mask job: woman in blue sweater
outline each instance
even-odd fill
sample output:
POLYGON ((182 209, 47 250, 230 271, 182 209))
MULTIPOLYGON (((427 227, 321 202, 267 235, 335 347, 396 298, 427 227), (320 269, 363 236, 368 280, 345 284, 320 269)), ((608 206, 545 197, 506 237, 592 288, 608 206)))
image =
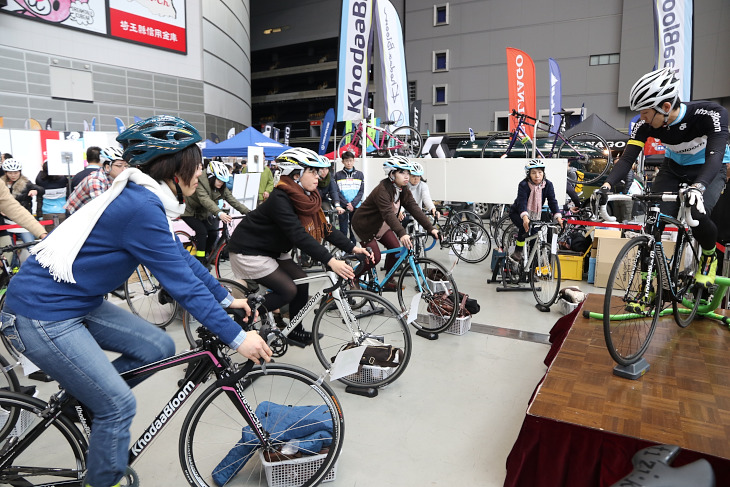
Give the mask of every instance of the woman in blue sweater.
POLYGON ((171 356, 175 352, 173 340, 161 330, 127 311, 103 299, 104 295, 119 287, 140 263, 148 267, 170 295, 227 344, 247 358, 269 360, 271 351, 255 332, 244 332, 229 317, 222 307, 241 307, 250 313, 245 300, 235 300, 174 237, 171 220, 184 212, 183 197, 194 193, 201 170, 201 152, 195 143, 201 140, 197 130, 185 121, 174 117, 158 116, 134 124, 116 138, 125 149, 123 158, 133 167, 122 172, 107 191, 78 210, 32 251, 32 255, 11 282, 0 318, 2 331, 15 347, 89 408, 93 414, 93 427, 90 439, 85 486, 104 487, 118 485, 126 470, 130 437, 129 428, 135 413, 135 399, 128 385, 119 377, 119 373, 171 356), (118 352, 120 356, 110 363, 104 351, 118 352))
POLYGON ((538 159, 532 159, 525 167, 527 177, 518 184, 518 193, 510 211, 510 219, 517 228, 518 232, 515 251, 509 257, 517 263, 522 259, 525 241, 530 229, 530 220, 540 220, 542 212, 542 208, 546 201, 555 219, 562 225, 562 215, 556 198, 553 184, 545 178, 545 163, 538 159))

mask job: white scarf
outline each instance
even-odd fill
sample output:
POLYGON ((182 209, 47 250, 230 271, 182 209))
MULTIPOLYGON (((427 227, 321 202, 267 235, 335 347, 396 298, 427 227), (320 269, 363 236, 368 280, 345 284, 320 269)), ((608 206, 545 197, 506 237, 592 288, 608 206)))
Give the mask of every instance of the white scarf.
POLYGON ((72 266, 78 253, 101 216, 108 206, 122 191, 130 181, 144 187, 159 197, 164 206, 171 234, 174 235, 172 219, 180 216, 185 211, 185 204, 179 204, 177 198, 167 184, 158 182, 136 168, 131 168, 123 171, 120 175, 116 177, 108 190, 92 200, 75 212, 41 242, 32 248, 30 252, 35 255, 37 260, 43 268, 47 268, 56 281, 75 283, 72 266))

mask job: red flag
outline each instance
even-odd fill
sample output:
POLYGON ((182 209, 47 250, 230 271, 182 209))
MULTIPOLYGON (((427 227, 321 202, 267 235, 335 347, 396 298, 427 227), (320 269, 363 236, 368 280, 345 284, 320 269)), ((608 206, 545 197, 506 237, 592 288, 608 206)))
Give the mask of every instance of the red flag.
MULTIPOLYGON (((536 92, 535 69, 534 63, 530 56, 520 50, 506 47, 508 76, 509 100, 509 108, 510 112, 514 109, 520 113, 524 113, 531 117, 537 118, 536 101, 536 92)), ((523 126, 523 128, 530 137, 534 139, 534 127, 528 126, 523 126)), ((510 116, 509 125, 510 131, 514 130, 516 125, 516 119, 510 116)))

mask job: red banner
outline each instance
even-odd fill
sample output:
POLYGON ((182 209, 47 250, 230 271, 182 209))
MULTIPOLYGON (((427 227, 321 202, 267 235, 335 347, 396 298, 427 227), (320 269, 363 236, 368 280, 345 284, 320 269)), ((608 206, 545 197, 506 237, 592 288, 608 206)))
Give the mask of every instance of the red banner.
POLYGON ((112 8, 109 9, 110 27, 110 32, 112 36, 181 52, 186 52, 186 33, 185 28, 143 17, 112 8))
MULTIPOLYGON (((514 109, 520 113, 524 113, 531 117, 537 118, 536 101, 536 91, 535 68, 533 60, 527 54, 520 50, 506 47, 508 76, 509 100, 509 108, 510 112, 514 109)), ((523 126, 523 128, 530 137, 534 139, 535 127, 523 126)), ((516 124, 516 119, 510 116, 509 125, 509 130, 514 131, 516 124)))

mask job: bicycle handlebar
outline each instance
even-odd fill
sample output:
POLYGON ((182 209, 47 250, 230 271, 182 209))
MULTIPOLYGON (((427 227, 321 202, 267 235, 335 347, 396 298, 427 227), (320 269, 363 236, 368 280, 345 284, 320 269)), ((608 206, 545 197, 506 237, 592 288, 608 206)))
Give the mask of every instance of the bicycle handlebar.
POLYGON ((10 245, 0 248, 0 253, 11 252, 15 250, 20 249, 26 248, 37 244, 42 241, 39 239, 29 242, 23 242, 18 244, 14 244, 10 245))
MULTIPOLYGON (((672 202, 677 202, 681 203, 686 189, 683 188, 677 193, 647 194, 648 195, 633 195, 611 194, 607 195, 605 204, 599 204, 599 209, 598 213, 602 220, 608 222, 617 222, 616 218, 608 214, 607 209, 607 205, 609 201, 640 201, 649 203, 672 202)), ((687 205, 683 205, 682 210, 684 214, 684 219, 690 227, 695 227, 700 223, 691 216, 691 207, 687 205)))

